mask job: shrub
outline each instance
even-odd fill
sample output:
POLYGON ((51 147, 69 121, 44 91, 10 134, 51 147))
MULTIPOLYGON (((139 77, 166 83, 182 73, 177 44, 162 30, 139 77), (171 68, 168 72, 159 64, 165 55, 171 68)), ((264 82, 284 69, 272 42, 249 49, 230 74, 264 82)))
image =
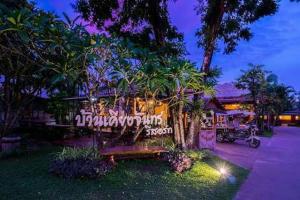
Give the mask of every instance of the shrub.
POLYGON ((210 158, 211 157, 211 153, 207 150, 200 150, 202 151, 196 150, 188 150, 190 151, 186 151, 187 156, 188 156, 194 161, 205 160, 210 158))
POLYGON ((200 150, 190 150, 186 151, 175 150, 171 151, 162 155, 162 159, 168 162, 171 168, 175 171, 181 173, 187 170, 189 170, 194 162, 204 160, 210 159, 212 156, 210 152, 206 150, 198 151, 200 150))
POLYGON ((110 172, 113 168, 113 164, 107 161, 102 160, 98 152, 93 148, 64 148, 61 152, 57 154, 55 160, 51 162, 49 169, 50 173, 66 178, 98 178, 105 175, 110 172))
POLYGON ((136 143, 136 145, 141 146, 161 146, 166 148, 167 149, 172 151, 175 150, 176 145, 175 144, 172 138, 173 137, 166 136, 168 137, 164 137, 148 138, 143 140, 136 143))
POLYGON ((60 152, 56 154, 56 159, 61 160, 67 160, 84 159, 101 159, 100 155, 96 148, 91 147, 89 148, 76 148, 66 147, 60 152))
POLYGON ((192 160, 185 152, 179 151, 173 151, 164 155, 163 160, 166 160, 169 164, 172 169, 177 172, 181 173, 191 168, 192 164, 192 160))

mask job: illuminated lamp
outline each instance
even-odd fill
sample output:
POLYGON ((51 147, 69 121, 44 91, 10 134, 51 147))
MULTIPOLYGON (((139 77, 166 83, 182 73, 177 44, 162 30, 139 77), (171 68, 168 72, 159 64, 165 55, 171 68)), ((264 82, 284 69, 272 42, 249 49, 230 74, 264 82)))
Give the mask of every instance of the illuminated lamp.
POLYGON ((292 117, 291 115, 280 115, 279 118, 281 120, 290 121, 292 117))
POLYGON ((219 170, 220 174, 224 176, 228 173, 227 169, 223 167, 222 166, 219 170))
POLYGON ((228 166, 227 167, 226 163, 221 163, 217 164, 217 170, 221 176, 221 177, 225 178, 229 176, 230 176, 230 174, 228 166))

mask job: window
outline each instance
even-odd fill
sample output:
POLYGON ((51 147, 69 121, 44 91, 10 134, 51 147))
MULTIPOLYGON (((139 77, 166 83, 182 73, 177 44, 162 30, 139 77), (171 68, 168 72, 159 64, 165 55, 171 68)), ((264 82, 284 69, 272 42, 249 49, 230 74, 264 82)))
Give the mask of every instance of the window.
POLYGON ((241 105, 239 104, 225 104, 224 106, 225 110, 236 110, 240 109, 241 105))
POLYGON ((290 121, 291 119, 291 115, 281 115, 280 114, 279 119, 285 121, 290 121))

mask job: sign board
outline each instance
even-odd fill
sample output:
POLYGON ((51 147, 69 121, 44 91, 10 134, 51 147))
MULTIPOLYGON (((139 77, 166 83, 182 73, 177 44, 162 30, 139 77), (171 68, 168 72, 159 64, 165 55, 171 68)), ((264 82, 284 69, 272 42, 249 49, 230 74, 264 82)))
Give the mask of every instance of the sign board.
POLYGON ((120 115, 118 111, 109 110, 109 115, 93 115, 93 113, 89 111, 82 110, 81 109, 80 114, 75 117, 77 127, 86 127, 84 126, 93 127, 122 127, 126 126, 129 127, 136 126, 138 127, 143 126, 147 132, 146 136, 159 136, 173 133, 173 129, 171 127, 167 127, 163 128, 161 127, 163 123, 162 113, 159 115, 151 115, 143 113, 137 113, 134 115, 120 115))
POLYGON ((216 145, 216 129, 210 129, 208 130, 201 130, 199 134, 199 148, 202 149, 210 149, 214 150, 216 145))
POLYGON ((214 127, 214 113, 212 110, 211 112, 203 114, 201 122, 201 129, 199 135, 199 148, 202 149, 215 149, 216 143, 216 130, 214 127))

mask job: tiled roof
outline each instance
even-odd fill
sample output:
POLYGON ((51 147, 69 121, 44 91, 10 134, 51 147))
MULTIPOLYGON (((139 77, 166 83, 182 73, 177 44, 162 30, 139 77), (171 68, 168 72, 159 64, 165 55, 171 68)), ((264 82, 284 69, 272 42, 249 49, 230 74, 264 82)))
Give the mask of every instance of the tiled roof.
POLYGON ((234 83, 225 83, 223 84, 219 84, 215 86, 216 93, 216 97, 219 98, 237 97, 245 96, 245 95, 249 94, 249 91, 247 90, 239 89, 235 87, 234 83))

